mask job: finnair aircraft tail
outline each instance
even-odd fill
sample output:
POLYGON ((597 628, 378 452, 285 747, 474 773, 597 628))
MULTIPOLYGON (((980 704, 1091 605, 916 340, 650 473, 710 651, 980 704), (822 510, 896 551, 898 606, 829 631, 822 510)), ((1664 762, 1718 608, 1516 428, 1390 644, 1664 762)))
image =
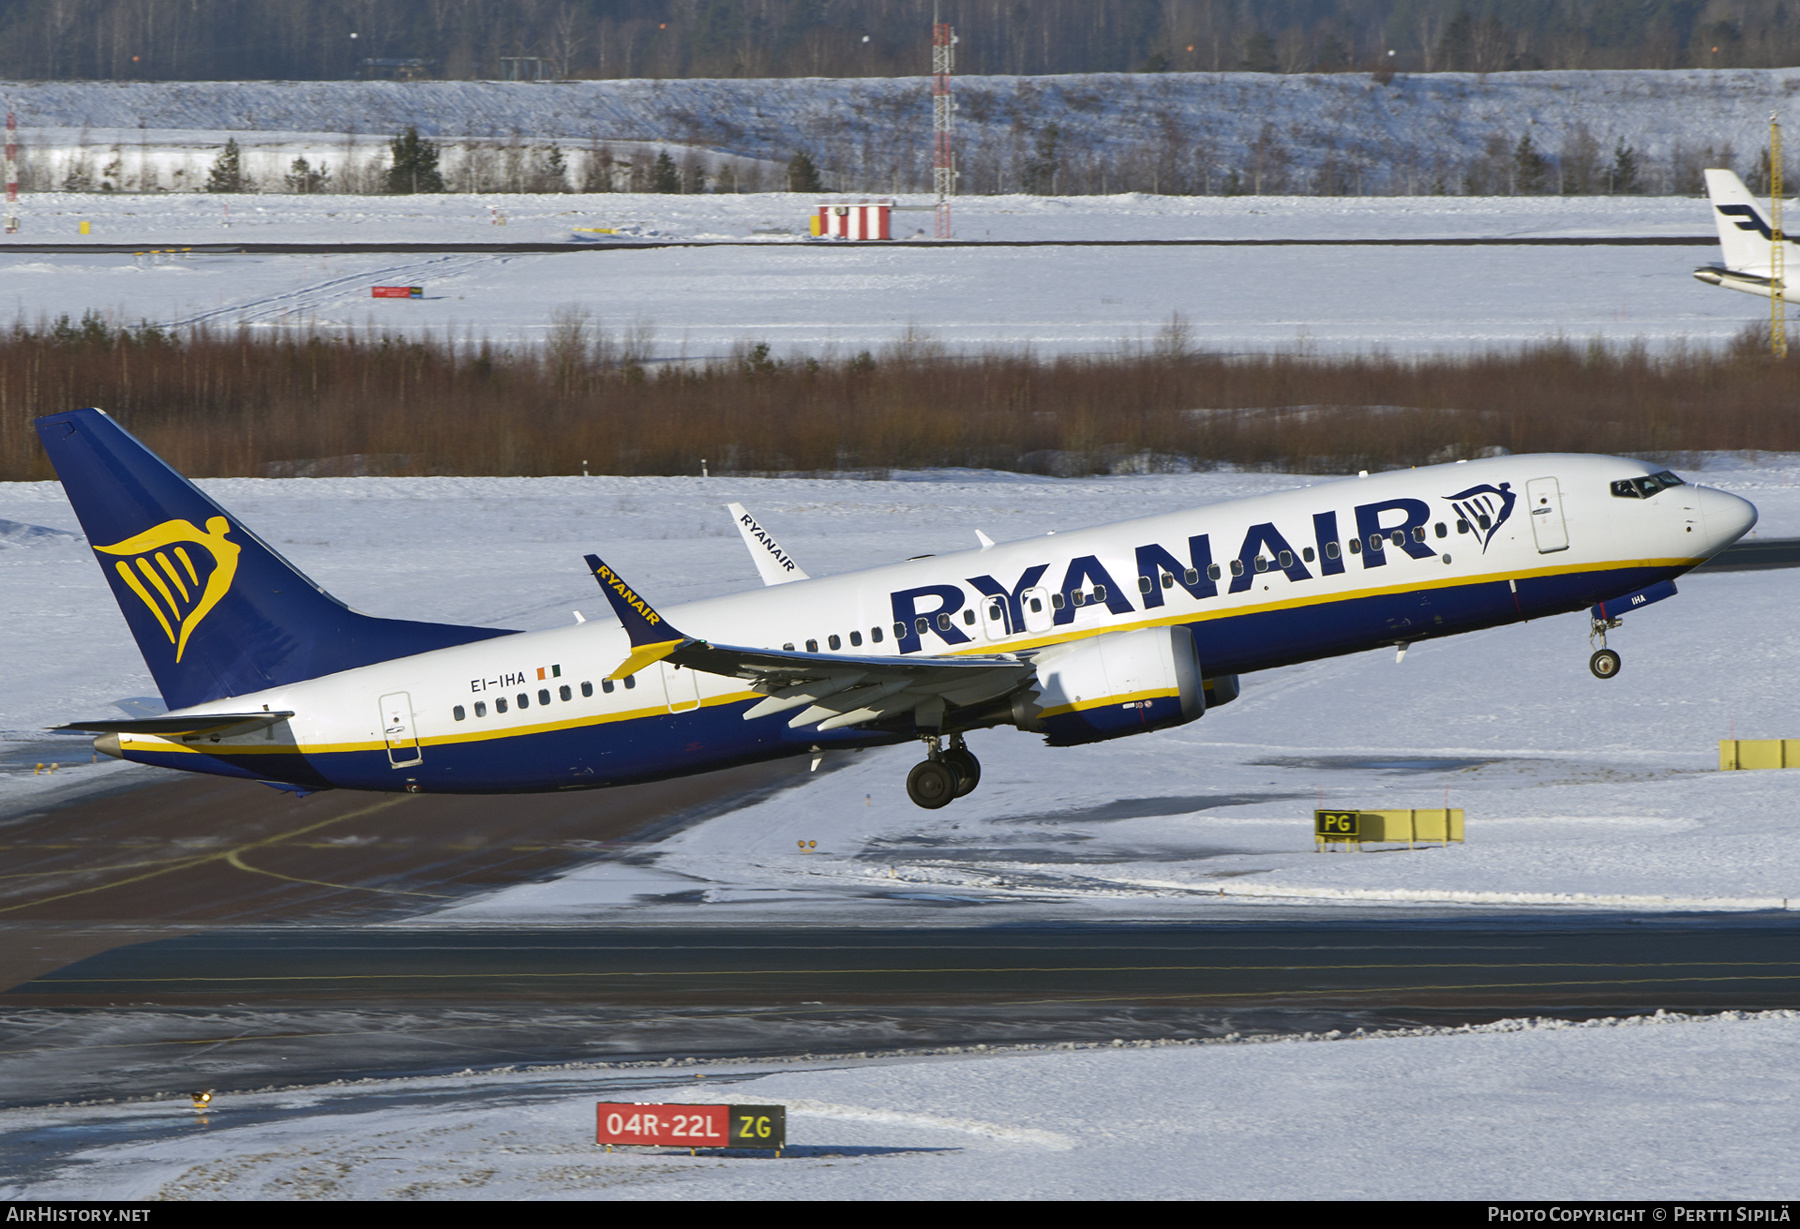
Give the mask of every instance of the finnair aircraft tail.
POLYGON ((97 409, 80 409, 38 420, 40 437, 167 705, 174 710, 315 678, 399 657, 510 634, 504 630, 385 619, 359 614, 328 594, 107 415, 97 409))
MULTIPOLYGON (((1704 174, 1722 249, 1723 264, 1706 266, 1694 271, 1694 277, 1706 283, 1766 297, 1770 296, 1772 227, 1767 213, 1736 174, 1727 169, 1707 169, 1704 174)), ((1784 264, 1800 256, 1784 233, 1784 264)), ((1783 300, 1800 302, 1794 291, 1785 285, 1781 289, 1783 300)))

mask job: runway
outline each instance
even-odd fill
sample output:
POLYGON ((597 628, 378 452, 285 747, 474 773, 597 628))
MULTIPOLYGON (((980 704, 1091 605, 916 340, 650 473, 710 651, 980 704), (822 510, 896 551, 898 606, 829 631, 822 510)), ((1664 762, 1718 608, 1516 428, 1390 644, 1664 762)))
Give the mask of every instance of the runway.
POLYGON ((1183 926, 738 929, 726 915, 706 926, 597 933, 587 929, 290 929, 227 930, 115 948, 15 986, 6 997, 14 1003, 187 1006, 226 1001, 281 1006, 520 1001, 657 1006, 1035 1005, 1091 1003, 1492 1009, 1513 1012, 1800 1007, 1800 923, 1789 920, 1579 924, 1438 918, 1380 923, 1334 917, 1272 925, 1221 919, 1183 926))
POLYGON ((636 841, 649 841, 805 775, 805 761, 790 761, 612 790, 504 797, 372 794, 332 790, 301 799, 249 782, 213 777, 166 774, 138 788, 91 797, 10 819, 0 832, 0 989, 108 949, 198 928, 303 921, 310 925, 364 923, 405 916, 493 887, 550 877, 595 856, 629 857, 636 841))
POLYGON ((1693 573, 1766 570, 1800 566, 1800 538, 1768 538, 1764 539, 1747 539, 1734 544, 1713 558, 1693 569, 1693 573))
POLYGON ((12 1104, 459 1070, 526 1063, 676 1061, 689 1057, 824 1056, 962 1046, 1180 1038, 1474 1023, 1521 1017, 1800 1007, 1800 921, 1779 917, 1594 918, 1416 915, 1393 921, 1343 911, 1267 921, 1198 917, 1193 924, 1023 927, 736 928, 728 914, 690 928, 584 929, 239 928, 158 940, 104 952, 13 988, 0 1027, 0 1101, 12 1104))
MULTIPOLYGON (((1196 901, 1185 925, 996 926, 997 908, 919 899, 872 900, 874 926, 770 927, 754 907, 670 898, 653 911, 660 924, 565 927, 446 926, 412 918, 495 887, 550 878, 598 858, 629 860, 672 831, 808 777, 802 760, 632 789, 507 798, 322 793, 300 800, 251 783, 183 776, 9 818, 0 835, 0 1098, 14 1104, 179 1091, 193 1083, 236 1088, 524 1063, 864 1051, 1471 1023, 1517 1016, 1800 1007, 1800 926, 1791 915, 1669 916, 1323 908, 1196 901)), ((1756 539, 1737 544, 1707 571, 1800 565, 1800 539, 1756 539)))

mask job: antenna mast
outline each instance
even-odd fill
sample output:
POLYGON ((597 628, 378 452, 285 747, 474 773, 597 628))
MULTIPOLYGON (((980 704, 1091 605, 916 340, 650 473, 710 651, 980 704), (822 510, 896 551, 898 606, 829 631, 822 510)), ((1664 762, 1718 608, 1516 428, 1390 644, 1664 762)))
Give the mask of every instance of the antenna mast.
POLYGON ((952 237, 950 199, 955 193, 957 176, 953 138, 955 103, 950 84, 954 58, 955 35, 951 26, 938 20, 938 11, 934 4, 932 65, 933 79, 933 184, 935 195, 935 238, 946 239, 952 237))
POLYGON ((1782 167, 1781 130, 1776 116, 1772 114, 1770 119, 1771 263, 1770 288, 1770 341, 1772 356, 1785 359, 1787 352, 1784 305, 1785 243, 1782 221, 1782 167))

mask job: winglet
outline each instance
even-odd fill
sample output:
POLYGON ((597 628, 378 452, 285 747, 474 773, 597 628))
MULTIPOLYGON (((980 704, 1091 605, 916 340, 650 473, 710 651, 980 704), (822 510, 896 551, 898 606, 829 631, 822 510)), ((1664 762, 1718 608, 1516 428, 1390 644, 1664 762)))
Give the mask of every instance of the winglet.
POLYGON ((622 579, 595 555, 588 554, 585 560, 627 633, 632 647, 632 653, 608 678, 622 679, 667 656, 688 642, 689 638, 674 628, 622 579))
POLYGON ((750 553, 761 578, 766 586, 811 579, 808 575, 740 503, 726 505, 750 553))

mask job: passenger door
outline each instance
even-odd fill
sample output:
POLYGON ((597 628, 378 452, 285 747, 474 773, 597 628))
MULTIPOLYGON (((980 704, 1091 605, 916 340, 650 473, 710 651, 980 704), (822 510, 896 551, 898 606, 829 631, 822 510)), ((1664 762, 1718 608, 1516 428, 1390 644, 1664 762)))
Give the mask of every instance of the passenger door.
POLYGON ((1533 479, 1527 483, 1528 510, 1537 547, 1540 553, 1550 553, 1568 549, 1569 543, 1561 502, 1559 485, 1555 477, 1533 479))

